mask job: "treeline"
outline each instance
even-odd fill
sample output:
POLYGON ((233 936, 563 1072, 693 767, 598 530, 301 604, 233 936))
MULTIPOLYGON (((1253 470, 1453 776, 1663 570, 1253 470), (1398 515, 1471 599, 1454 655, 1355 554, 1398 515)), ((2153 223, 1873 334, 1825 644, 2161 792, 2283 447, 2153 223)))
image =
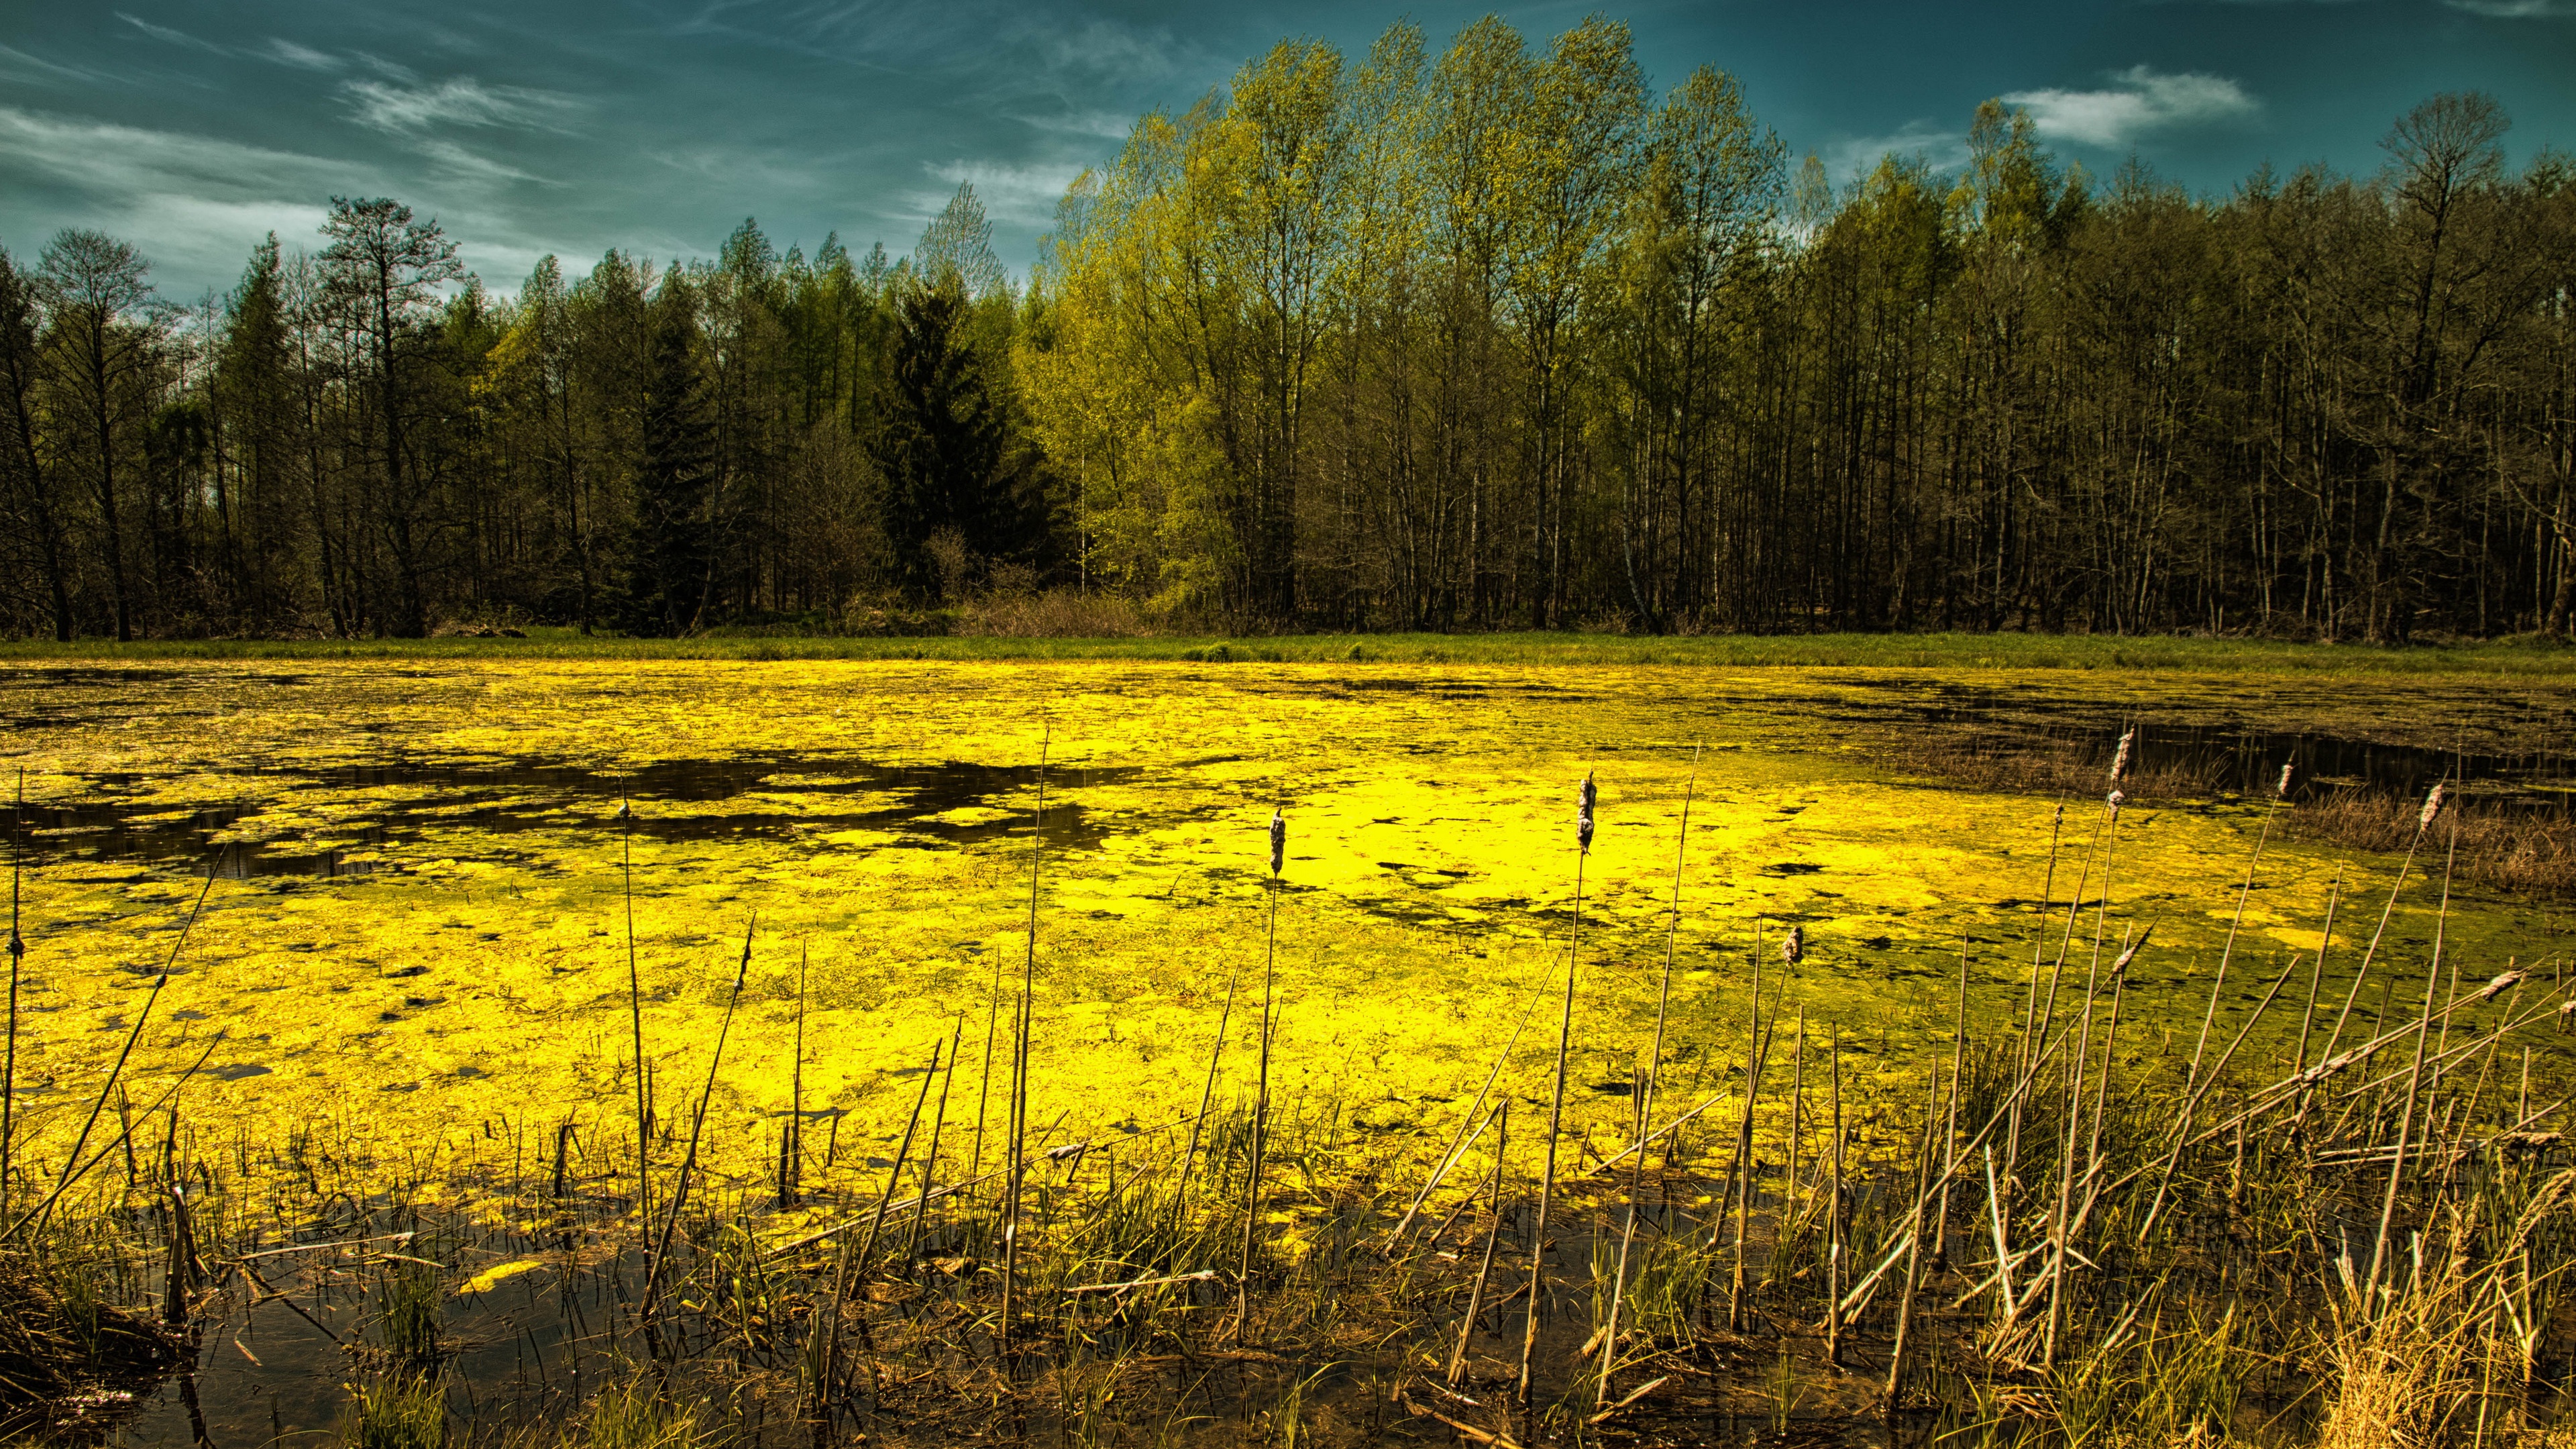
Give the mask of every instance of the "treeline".
POLYGON ((256 634, 419 635, 455 621, 534 619, 666 636, 748 618, 830 622, 857 597, 934 598, 995 564, 1027 573, 1052 554, 1053 519, 1009 368, 1018 310, 978 201, 964 188, 904 262, 851 258, 836 240, 784 256, 748 221, 713 260, 661 268, 614 251, 575 281, 549 256, 507 301, 464 272, 441 229, 392 200, 334 198, 318 252, 287 254, 274 236, 256 251, 238 288, 212 308, 177 309, 154 296, 135 248, 91 231, 62 232, 29 267, 0 254, 0 482, 5 491, 0 624, 20 635, 256 634))
POLYGON ((2510 173, 2502 112, 2483 95, 2440 95, 2396 121, 2377 176, 2260 172, 2225 198, 2194 198, 2132 164, 2104 183, 2048 155, 2022 114, 1989 102, 1954 173, 1896 156, 1840 189, 1812 156, 1794 170, 1726 75, 1705 68, 1653 96, 1620 25, 1589 20, 1540 49, 1489 18, 1437 53, 1399 24, 1357 62, 1318 42, 1283 43, 1183 116, 1145 116, 1116 161, 1075 184, 1025 289, 1004 274, 967 190, 904 260, 776 251, 748 222, 715 260, 656 268, 615 252, 576 282, 549 260, 506 302, 460 274, 445 238, 390 201, 336 202, 319 252, 263 247, 229 299, 189 314, 158 305, 130 248, 69 231, 29 264, 0 266, 0 466, 8 510, 0 625, 18 632, 420 632, 452 619, 520 617, 668 634, 750 620, 847 626, 852 614, 1054 586, 1223 627, 2204 630, 2367 640, 2576 630, 2576 173, 2553 151, 2510 173))

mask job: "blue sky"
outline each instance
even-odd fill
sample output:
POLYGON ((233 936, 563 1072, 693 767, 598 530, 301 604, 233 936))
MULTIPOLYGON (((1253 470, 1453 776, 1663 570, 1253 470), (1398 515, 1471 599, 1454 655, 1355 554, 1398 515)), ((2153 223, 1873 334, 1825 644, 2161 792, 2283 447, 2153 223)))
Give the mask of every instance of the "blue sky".
MULTIPOLYGON (((1482 6, 954 3, 911 5, 615 0, 401 7, 346 3, 0 0, 0 244, 29 259, 60 226, 100 227, 140 243, 165 294, 185 300, 231 284, 262 233, 307 245, 330 194, 392 194, 439 218, 489 284, 509 291, 547 251, 578 274, 611 245, 663 258, 709 254, 749 214, 783 247, 837 230, 853 250, 904 251, 961 180, 973 180, 992 213, 1004 262, 1023 272, 1064 184, 1111 154, 1139 112, 1184 108, 1278 38, 1316 35, 1358 55, 1390 21, 1409 15, 1439 47, 1482 6)), ((2391 119, 2435 91, 2476 88, 2496 94, 2517 122, 2508 143, 2517 165, 2544 143, 2576 150, 2576 0, 2347 0, 2343 3, 1805 3, 1607 6, 1634 29, 1638 57, 1659 90, 1704 63, 1730 70, 1794 158, 1813 150, 1842 178, 1891 147, 1948 162, 1977 102, 1998 95, 2027 106, 2054 149, 2106 176, 2131 154, 2196 190, 2222 192, 2267 160, 2285 171, 2310 160, 2368 174, 2391 119)), ((1538 46, 1593 7, 1527 4, 1499 11, 1538 46)))

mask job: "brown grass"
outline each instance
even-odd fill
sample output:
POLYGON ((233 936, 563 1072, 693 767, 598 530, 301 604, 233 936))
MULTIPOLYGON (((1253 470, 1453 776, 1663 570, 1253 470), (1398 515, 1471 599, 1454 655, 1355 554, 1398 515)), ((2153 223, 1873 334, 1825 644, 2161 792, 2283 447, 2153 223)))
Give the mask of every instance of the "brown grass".
MULTIPOLYGON (((2576 896, 2576 815, 2480 798, 2454 790, 2432 832, 2432 841, 2447 852, 2453 827, 2458 834, 2458 872, 2462 878, 2504 890, 2551 896, 2576 896)), ((2095 745, 2054 738, 2025 746, 1971 737, 1909 745, 1908 761, 1925 773, 1988 791, 2100 798, 2102 773, 2095 745)), ((2402 854, 2414 837, 2424 801, 2375 789, 2347 788, 2284 808, 2277 826, 2287 836, 2361 850, 2402 854)), ((2123 784, 2129 804, 2203 802, 2223 795, 2223 765, 2215 758, 2154 759, 2133 769, 2123 784)))
POLYGON ((1122 638, 1143 637, 1158 632, 1133 601, 1116 595, 1059 588, 1044 591, 994 592, 975 599, 960 609, 960 634, 1020 638, 1122 638))

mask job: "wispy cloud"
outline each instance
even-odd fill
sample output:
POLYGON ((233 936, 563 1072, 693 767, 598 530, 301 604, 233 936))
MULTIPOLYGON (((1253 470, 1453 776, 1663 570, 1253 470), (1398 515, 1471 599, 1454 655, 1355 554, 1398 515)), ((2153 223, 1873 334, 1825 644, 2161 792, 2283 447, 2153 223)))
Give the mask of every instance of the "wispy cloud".
POLYGON ((2163 74, 2143 64, 2112 74, 2112 87, 2094 90, 2045 89, 2008 93, 2001 99, 2027 110, 2038 133, 2043 137, 2105 147, 2124 146, 2152 130, 2241 119, 2259 112, 2260 104, 2233 79, 2199 73, 2163 74))
POLYGON ((1968 153, 1964 134, 1917 120, 1890 134, 1841 140, 1826 147, 1822 157, 1831 176, 1845 181, 1870 172, 1889 154, 1919 159, 1934 170, 1947 169, 1964 162, 1968 153))
POLYGON ((577 100, 558 93, 516 86, 484 86, 469 76, 427 85, 407 85, 375 80, 353 80, 342 84, 341 91, 359 122, 392 133, 419 132, 438 125, 523 128, 547 127, 579 108, 577 100))
POLYGON ((357 180, 345 162, 210 137, 74 119, 0 105, 0 166, 34 172, 92 193, 115 195, 215 191, 232 200, 315 195, 350 189, 357 180))
POLYGON ((164 43, 215 54, 232 54, 229 48, 173 28, 156 24, 119 10, 117 18, 150 38, 164 43))
POLYGON ((347 63, 343 58, 284 39, 272 37, 258 53, 274 62, 296 68, 321 72, 335 72, 346 68, 347 63))
POLYGON ((2509 19, 2531 19, 2576 16, 2576 0, 2444 0, 2450 8, 2490 18, 2509 19))
POLYGON ((482 182, 507 182, 520 181, 554 185, 547 179, 479 154, 453 142, 442 139, 424 139, 413 148, 437 169, 459 177, 482 182))
POLYGON ((924 168, 947 185, 945 190, 916 192, 911 197, 918 217, 926 222, 945 206, 959 184, 971 181, 991 220, 1035 226, 1049 225, 1065 191, 1085 168, 1077 164, 1023 164, 959 161, 924 168))
POLYGON ((24 83, 51 84, 65 81, 90 83, 109 79, 104 73, 86 68, 62 64, 6 45, 0 45, 0 77, 24 83))

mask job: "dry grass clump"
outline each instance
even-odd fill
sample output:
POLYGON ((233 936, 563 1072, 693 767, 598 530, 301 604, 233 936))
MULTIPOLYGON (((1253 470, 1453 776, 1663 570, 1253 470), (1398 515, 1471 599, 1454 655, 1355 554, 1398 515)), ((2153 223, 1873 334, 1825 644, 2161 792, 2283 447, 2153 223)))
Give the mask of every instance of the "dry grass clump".
POLYGON ((964 635, 1023 638, 1138 638, 1158 632, 1133 600, 1112 594, 1060 588, 1044 590, 993 590, 960 607, 958 632, 964 635))
MULTIPOLYGON (((2501 806, 2466 797, 2455 803, 2460 870, 2472 879, 2506 890, 2557 895, 2576 894, 2576 819, 2559 812, 2501 806)), ((2402 852, 2417 830, 2418 803, 2373 791, 2345 790, 2299 808, 2288 822, 2296 832, 2347 847, 2384 852, 2402 852)))
MULTIPOLYGON (((2103 768, 2097 741, 2049 737, 2025 741, 2001 741, 1989 736, 1966 734, 1909 739, 1905 763, 1921 771, 1980 789, 2004 792, 2093 796, 2101 793, 2103 768)), ((2218 791, 2223 773, 2220 761, 2205 757, 2159 757, 2132 762, 2114 783, 2134 802, 2204 797, 2218 791)))
POLYGON ((174 1367, 180 1360, 178 1340, 149 1319, 103 1300, 104 1288, 76 1266, 43 1263, 23 1252, 0 1253, 0 1408, 18 1409, 47 1404, 101 1386, 149 1379, 174 1367))
MULTIPOLYGON (((2559 896, 2576 895, 2576 815, 2453 794, 2448 809, 2457 814, 2457 872, 2462 878, 2502 890, 2559 896)), ((2097 743, 2057 738, 2007 743, 1978 735, 1909 743, 1907 762, 1926 773, 1983 790, 2078 797, 2098 792, 2101 768, 2097 743)), ((2282 814, 2281 829, 2290 836, 2354 849, 2403 854, 2420 829, 2423 800, 2365 788, 2345 788, 2300 804, 2282 814)), ((2121 785, 2129 803, 2205 800, 2220 794, 2227 784, 2225 763, 2215 755, 2151 757, 2133 767, 2121 785)))

